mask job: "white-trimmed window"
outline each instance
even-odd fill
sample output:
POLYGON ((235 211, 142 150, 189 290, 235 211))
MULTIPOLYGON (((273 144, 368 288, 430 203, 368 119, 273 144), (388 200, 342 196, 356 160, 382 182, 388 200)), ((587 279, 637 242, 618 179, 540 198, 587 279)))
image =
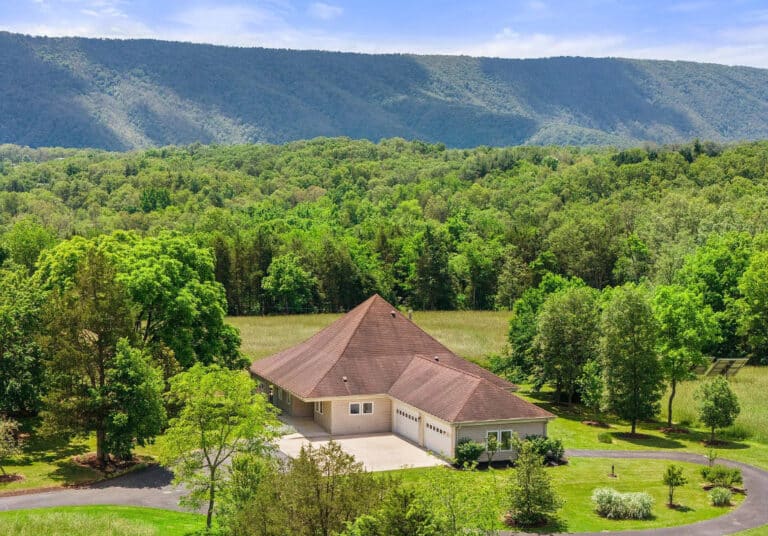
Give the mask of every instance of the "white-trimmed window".
POLYGON ((323 402, 315 402, 314 405, 314 409, 315 413, 322 415, 323 413, 323 402))
POLYGON ((282 400, 283 396, 283 392, 282 388, 277 387, 277 398, 278 400, 282 400))
POLYGON ((373 414, 374 410, 374 403, 372 402, 364 402, 362 405, 363 410, 363 414, 373 414))
POLYGON ((507 451, 512 450, 512 440, 514 436, 513 431, 509 430, 502 430, 500 433, 500 450, 507 451))
POLYGON ((360 403, 350 403, 349 406, 349 414, 352 415, 360 415, 361 411, 360 403))
POLYGON ((491 437, 495 437, 496 441, 500 446, 499 439, 499 431, 488 431, 486 437, 486 448, 487 448, 491 437))
POLYGON ((286 400, 289 405, 291 402, 291 393, 287 391, 286 392, 286 400))

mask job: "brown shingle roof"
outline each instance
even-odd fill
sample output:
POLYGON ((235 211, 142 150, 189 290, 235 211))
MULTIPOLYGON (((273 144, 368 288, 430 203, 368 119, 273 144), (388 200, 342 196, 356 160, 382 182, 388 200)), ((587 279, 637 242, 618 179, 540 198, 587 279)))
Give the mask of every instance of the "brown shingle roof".
POLYGON ((554 414, 526 401, 481 377, 434 360, 425 356, 416 356, 387 394, 395 398, 449 422, 468 422, 498 420, 554 418, 554 414))
POLYGON ((389 394, 407 403, 417 400, 422 402, 412 404, 436 416, 450 421, 485 420, 500 418, 530 418, 523 415, 533 414, 534 410, 544 411, 508 392, 514 385, 482 368, 459 357, 414 324, 378 295, 374 295, 344 316, 303 343, 252 364, 251 372, 305 399, 313 399, 352 395, 389 394), (390 392, 393 388, 404 397, 409 393, 407 399, 390 392), (512 416, 514 405, 519 416, 512 416))

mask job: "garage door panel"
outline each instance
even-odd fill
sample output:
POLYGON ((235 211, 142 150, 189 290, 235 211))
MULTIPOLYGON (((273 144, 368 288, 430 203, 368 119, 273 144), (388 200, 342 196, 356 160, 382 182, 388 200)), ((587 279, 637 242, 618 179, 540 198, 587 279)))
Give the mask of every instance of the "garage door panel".
POLYGON ((395 406, 395 433, 417 443, 419 442, 419 417, 417 413, 401 406, 395 406))
POLYGON ((442 455, 447 456, 451 455, 451 436, 449 427, 443 423, 429 419, 425 419, 425 427, 424 431, 425 439, 425 447, 429 450, 442 455))

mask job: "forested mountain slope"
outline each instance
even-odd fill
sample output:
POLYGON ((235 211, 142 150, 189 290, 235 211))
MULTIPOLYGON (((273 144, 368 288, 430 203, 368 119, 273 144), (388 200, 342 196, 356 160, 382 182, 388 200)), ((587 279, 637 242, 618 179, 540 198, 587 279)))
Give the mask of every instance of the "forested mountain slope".
POLYGON ((345 136, 375 140, 393 136, 444 143, 452 147, 525 144, 635 144, 643 141, 668 142, 687 141, 696 137, 721 141, 768 138, 768 70, 679 62, 576 58, 520 60, 435 56, 385 55, 237 48, 143 40, 131 41, 32 37, 0 32, 0 142, 34 146, 92 147, 119 150, 171 144, 267 142, 277 143, 320 136, 345 136))

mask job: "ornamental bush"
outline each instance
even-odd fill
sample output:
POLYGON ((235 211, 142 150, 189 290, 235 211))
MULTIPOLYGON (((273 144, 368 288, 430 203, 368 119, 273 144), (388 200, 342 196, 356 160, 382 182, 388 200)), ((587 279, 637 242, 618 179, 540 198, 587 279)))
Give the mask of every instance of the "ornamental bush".
POLYGON ((462 467, 476 463, 485 450, 485 445, 474 441, 470 438, 465 437, 458 440, 456 451, 456 465, 462 467))
POLYGON ((701 470, 701 474, 704 480, 712 484, 717 487, 728 488, 732 487, 733 485, 742 483, 742 471, 738 468, 732 468, 717 464, 711 467, 703 467, 701 470))
POLYGON ((595 506, 596 513, 601 516, 610 519, 646 519, 651 516, 654 499, 647 493, 642 492, 636 493, 623 493, 611 488, 598 488, 593 491, 592 500, 595 506))
POLYGON ((713 506, 729 506, 731 503, 732 494, 730 490, 726 488, 720 487, 716 487, 711 490, 709 494, 709 498, 713 506))
POLYGON ((543 458, 545 464, 559 464, 563 463, 565 450, 563 445, 562 440, 554 438, 537 435, 530 435, 525 438, 526 441, 531 443, 534 451, 537 455, 543 458))

